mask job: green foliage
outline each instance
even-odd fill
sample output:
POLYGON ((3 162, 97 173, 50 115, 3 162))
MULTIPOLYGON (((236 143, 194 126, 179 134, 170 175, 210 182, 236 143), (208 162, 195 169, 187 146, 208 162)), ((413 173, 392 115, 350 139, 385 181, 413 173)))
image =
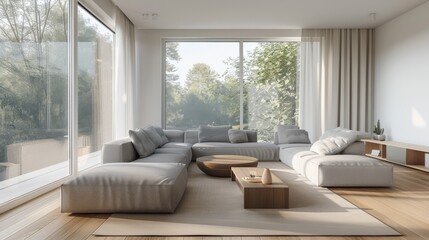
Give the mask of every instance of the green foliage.
POLYGON ((271 141, 273 132, 276 125, 281 124, 297 125, 298 109, 297 80, 298 78, 298 50, 299 44, 292 42, 271 42, 269 43, 260 43, 258 47, 251 53, 249 58, 245 65, 245 88, 247 92, 246 97, 248 121, 250 128, 257 129, 259 138, 264 141, 271 141))
MULTIPOLYGON (((297 83, 298 73, 298 43, 290 42, 272 42, 268 43, 261 43, 249 54, 244 63, 244 87, 243 92, 244 128, 258 129, 259 139, 263 141, 271 141, 274 127, 281 123, 294 125, 297 123, 298 109, 297 83)), ((167 128, 195 128, 200 125, 239 125, 240 115, 240 93, 239 70, 239 59, 225 59, 224 63, 229 67, 221 76, 204 63, 196 63, 188 72, 184 87, 177 83, 176 69, 174 64, 181 59, 177 51, 178 43, 170 43, 166 44, 166 76, 166 121, 167 128)))
MULTIPOLYGON (((6 160, 6 146, 18 142, 40 139, 64 137, 67 133, 67 94, 68 90, 67 77, 67 55, 62 53, 67 52, 68 19, 68 0, 52 0, 27 1, 17 0, 0 0, 0 140, 0 162, 6 160)), ((87 131, 92 128, 92 114, 93 88, 91 80, 87 74, 80 72, 79 81, 79 131, 87 131)), ((97 37, 97 29, 87 20, 79 15, 79 41, 94 41, 97 37)))

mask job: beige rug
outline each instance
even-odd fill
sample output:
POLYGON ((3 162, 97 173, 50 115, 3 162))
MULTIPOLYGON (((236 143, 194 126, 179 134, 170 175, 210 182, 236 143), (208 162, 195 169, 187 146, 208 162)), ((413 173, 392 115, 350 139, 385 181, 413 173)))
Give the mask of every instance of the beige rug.
POLYGON ((106 220, 94 234, 108 236, 138 235, 143 236, 152 236, 231 235, 247 236, 256 235, 399 235, 399 233, 327 189, 313 186, 304 178, 281 163, 272 162, 270 163, 260 163, 259 167, 269 167, 280 178, 286 181, 290 188, 290 208, 285 210, 273 209, 265 210, 261 209, 249 210, 243 208, 243 196, 236 183, 227 178, 217 178, 207 176, 198 169, 195 163, 189 167, 189 180, 187 189, 179 206, 174 214, 114 214, 106 220))

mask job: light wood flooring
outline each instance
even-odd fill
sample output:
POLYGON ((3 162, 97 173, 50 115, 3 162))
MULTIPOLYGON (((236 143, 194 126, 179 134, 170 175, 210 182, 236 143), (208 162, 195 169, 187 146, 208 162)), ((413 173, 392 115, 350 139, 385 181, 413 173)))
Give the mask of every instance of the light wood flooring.
POLYGON ((197 237, 98 237, 91 235, 109 216, 109 214, 62 214, 59 210, 59 189, 55 190, 12 210, 0 215, 0 239, 56 239, 93 239, 130 240, 134 239, 157 240, 273 240, 294 239, 299 240, 312 239, 316 240, 339 239, 357 240, 372 239, 384 239, 388 240, 407 239, 429 239, 429 173, 423 172, 395 165, 394 172, 394 186, 390 188, 331 188, 336 193, 397 230, 404 236, 396 237, 334 237, 330 236, 318 237, 302 237, 298 236, 282 237, 209 237, 205 236, 197 237))

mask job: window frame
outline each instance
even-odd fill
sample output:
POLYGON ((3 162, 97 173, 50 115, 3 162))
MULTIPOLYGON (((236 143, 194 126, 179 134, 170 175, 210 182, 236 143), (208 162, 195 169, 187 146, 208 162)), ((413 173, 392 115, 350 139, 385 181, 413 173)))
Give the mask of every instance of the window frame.
POLYGON ((244 124, 244 101, 243 97, 244 67, 244 43, 249 42, 301 42, 301 37, 287 37, 265 38, 171 38, 167 38, 161 38, 162 44, 161 43, 162 49, 162 66, 161 70, 162 72, 161 76, 162 76, 161 104, 162 108, 161 115, 161 124, 162 128, 166 128, 166 62, 166 44, 169 42, 230 42, 239 43, 239 57, 240 61, 239 66, 240 67, 239 71, 240 95, 240 128, 242 131, 244 124))

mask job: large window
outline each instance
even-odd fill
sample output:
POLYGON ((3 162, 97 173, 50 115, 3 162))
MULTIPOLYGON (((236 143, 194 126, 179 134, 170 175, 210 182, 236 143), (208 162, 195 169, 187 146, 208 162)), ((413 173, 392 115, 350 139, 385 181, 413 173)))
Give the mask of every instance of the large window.
POLYGON ((100 162, 100 150, 103 143, 112 139, 112 93, 113 33, 80 5, 75 16, 69 16, 69 4, 74 2, 68 0, 8 1, 0 0, 0 206, 16 198, 68 176, 77 172, 69 166, 77 166, 79 171, 100 162), (75 47, 69 39, 69 27, 77 27, 77 65, 70 64, 69 47, 75 47), (69 67, 76 68, 78 75, 77 79, 70 78, 69 67), (78 19, 77 26, 69 26, 69 17, 78 19), (79 129, 76 137, 74 132, 69 132, 69 124, 74 124, 73 128, 79 129), (77 109, 68 109, 71 102, 77 102, 77 109), (76 139, 77 145, 73 144, 69 150, 69 139, 76 139), (70 159, 70 152, 77 152, 76 159, 70 159), (68 120, 77 114, 77 124, 68 120), (70 90, 73 80, 76 88, 70 90), (73 91, 77 91, 77 100, 74 96, 73 91))
MULTIPOLYGON (((0 191, 20 180, 24 181, 29 178, 48 174, 59 169, 54 178, 59 178, 69 175, 68 144, 68 39, 68 0, 59 0, 57 1, 1 1, 0 8, 0 191)), ((7 197, 4 193, 0 196, 7 197)))
POLYGON ((183 129, 196 128, 200 125, 231 125, 236 128, 251 129, 258 130, 258 137, 260 141, 271 141, 274 127, 280 123, 297 125, 298 110, 297 83, 298 74, 299 42, 251 42, 247 41, 223 42, 166 41, 164 46, 165 56, 165 122, 166 128, 176 128, 183 129))
POLYGON ((201 124, 206 125, 232 125, 239 126, 240 122, 240 92, 238 75, 234 63, 239 58, 239 44, 234 42, 166 42, 166 89, 165 93, 166 101, 166 128, 186 129, 195 128, 201 124))

